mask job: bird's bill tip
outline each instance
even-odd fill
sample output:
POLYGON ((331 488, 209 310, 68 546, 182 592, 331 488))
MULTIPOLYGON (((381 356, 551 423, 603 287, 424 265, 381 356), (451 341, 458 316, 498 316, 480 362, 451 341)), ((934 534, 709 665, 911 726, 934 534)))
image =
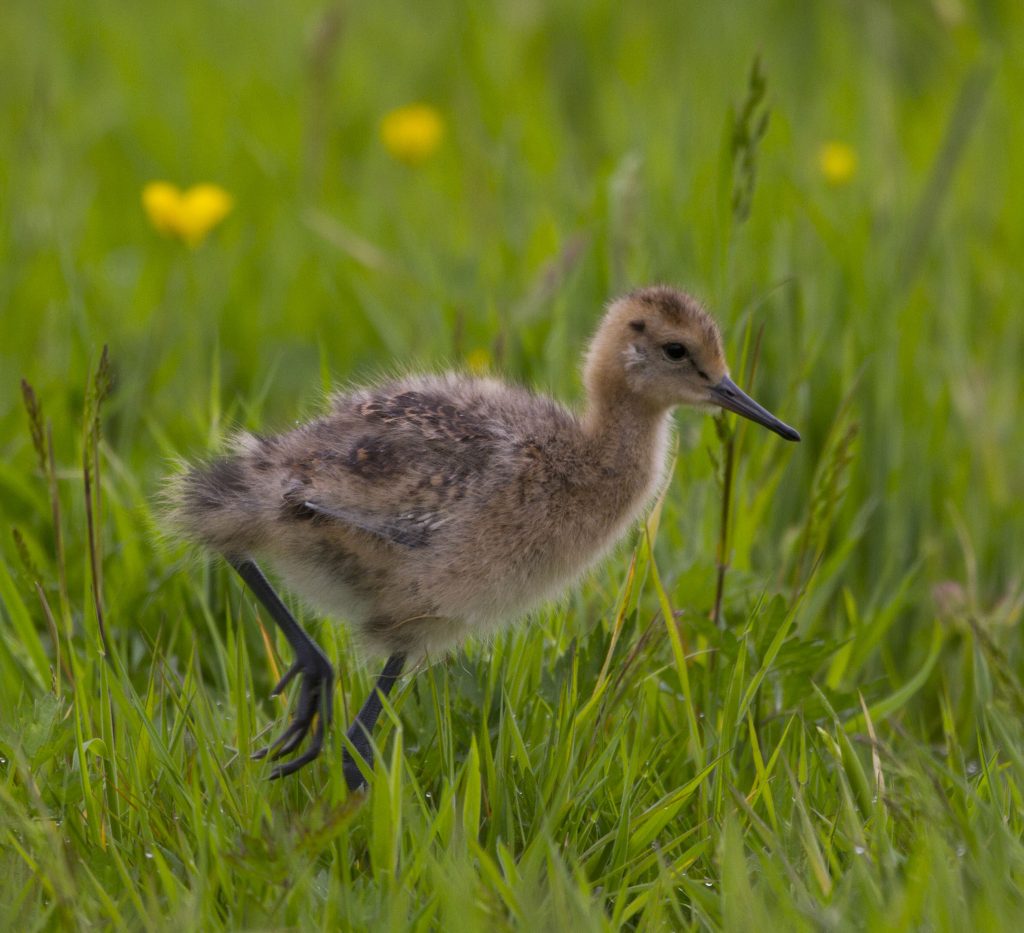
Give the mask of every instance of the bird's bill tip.
POLYGON ((719 406, 749 419, 769 429, 786 440, 796 442, 801 440, 800 434, 792 427, 783 422, 745 393, 726 375, 710 391, 710 401, 719 406))

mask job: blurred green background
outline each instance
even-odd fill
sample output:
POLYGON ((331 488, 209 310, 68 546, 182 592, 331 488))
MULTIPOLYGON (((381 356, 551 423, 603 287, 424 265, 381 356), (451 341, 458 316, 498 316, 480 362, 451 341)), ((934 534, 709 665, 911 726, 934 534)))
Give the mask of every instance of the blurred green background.
POLYGON ((719 314, 734 349, 744 313, 765 325, 762 393, 808 435, 773 520, 783 525, 798 509, 814 453, 847 391, 864 430, 852 502, 876 501, 865 577, 923 555, 949 574, 963 566, 948 510, 954 503, 984 558, 985 584, 997 593, 1019 565, 1024 495, 1008 451, 1023 448, 1018 417, 1022 231, 1020 18, 1017 4, 655 4, 628 10, 612 4, 357 5, 217 3, 197 5, 97 4, 88 13, 57 3, 7 5, 3 35, 3 371, 9 375, 1 421, 8 458, 26 443, 16 384, 22 374, 71 417, 88 360, 107 342, 118 373, 106 434, 133 470, 159 473, 151 442, 156 431, 178 450, 194 450, 208 430, 212 376, 229 408, 267 396, 261 421, 282 423, 315 398, 322 368, 343 380, 391 366, 457 361, 502 337, 501 369, 569 396, 577 394, 576 356, 604 301, 631 285, 664 280, 693 289, 719 314), (195 252, 154 236, 140 207, 140 190, 153 179, 218 183, 237 201, 231 219, 195 252), (762 54, 772 118, 759 155, 758 184, 748 225, 734 233, 728 210, 728 109, 741 103, 754 55, 762 54), (376 132, 384 112, 414 100, 441 112, 448 134, 429 163, 411 169, 389 157, 376 132), (818 167, 819 148, 833 139, 853 148, 858 168, 847 184, 830 187, 818 167))
MULTIPOLYGON (((800 727, 774 737, 795 774, 818 723, 829 720, 811 682, 825 689, 844 723, 860 715, 858 691, 869 704, 891 697, 893 760, 962 744, 966 758, 992 759, 1021 777, 1021 567, 1024 566, 1024 7, 1018 2, 7 3, 0 9, 0 733, 11 890, 0 899, 34 923, 75 922, 71 894, 35 890, 26 866, 46 863, 26 833, 41 820, 69 819, 68 774, 80 776, 91 714, 75 698, 108 696, 99 654, 81 473, 82 417, 90 375, 107 345, 113 371, 98 457, 103 501, 96 506, 106 620, 122 692, 153 690, 154 664, 187 671, 232 708, 247 693, 232 680, 239 589, 221 572, 190 563, 183 550, 158 545, 154 500, 175 459, 212 451, 232 425, 272 430, 315 412, 329 387, 401 368, 467 366, 503 374, 568 399, 579 400, 578 355, 607 300, 635 285, 667 281, 697 293, 721 320, 733 371, 773 412, 797 427, 805 440, 795 448, 766 433, 741 430, 734 490, 725 617, 735 638, 703 622, 714 600, 723 453, 714 420, 679 414, 679 460, 653 548, 664 589, 631 593, 625 551, 542 624, 443 672, 470 723, 478 689, 516 710, 513 688, 502 694, 510 652, 536 659, 539 673, 593 639, 594 665, 579 673, 585 700, 603 659, 632 648, 651 653, 648 668, 630 676, 672 678, 673 650, 660 628, 652 648, 641 632, 671 598, 694 650, 741 657, 750 638, 747 686, 781 617, 758 617, 759 599, 781 593, 788 617, 789 672, 774 671, 774 715, 800 714, 800 727), (224 188, 234 210, 195 247, 159 233, 142 204, 145 186, 163 179, 183 188, 207 182, 224 188), (410 164, 388 150, 380 122, 397 107, 422 102, 443 122, 437 148, 410 164), (57 557, 48 484, 37 464, 18 381, 25 378, 51 424, 66 560, 57 557), (745 100, 768 125, 746 148, 736 142, 745 100), (609 643, 623 585, 637 630, 609 643), (61 693, 57 640, 79 678, 61 693), (52 714, 51 733, 26 746, 31 723, 52 714), (214 639, 217 659, 194 657, 197 638, 214 639), (767 84, 763 99, 750 92, 754 63, 767 84), (988 707, 1008 715, 998 728, 980 718, 988 707), (63 572, 70 595, 56 610, 63 572)), ((723 784, 701 806, 671 818, 714 830, 696 855, 715 887, 706 904, 664 865, 610 856, 628 905, 635 891, 648 892, 630 913, 595 879, 583 845, 562 847, 567 882, 593 923, 734 925, 717 898, 738 837, 723 784)), ((198 924, 317 923, 292 900, 284 911, 272 886, 247 891, 253 913, 217 905, 219 897, 194 882, 195 865, 168 859, 166 891, 143 909, 118 894, 121 915, 69 867, 82 918, 130 925, 188 916, 198 924)), ((848 903, 942 925, 927 912, 929 884, 962 890, 935 870, 893 868, 866 882, 831 861, 828 872, 848 879, 848 903)), ((948 918, 1005 920, 1021 905, 1010 842, 985 856, 979 843, 977 875, 962 891, 951 895, 948 918)), ((90 835, 117 798, 117 755, 130 757, 141 725, 126 726, 94 764, 106 777, 83 837, 69 844, 69 864, 107 850, 90 835)), ((765 898, 802 921, 843 926, 831 887, 802 902, 791 877, 765 898)), ((452 726, 454 754, 436 767, 411 761, 426 785, 454 787, 476 726, 452 726)), ((668 788, 725 750, 691 735, 668 788)), ((239 618, 262 698, 270 679, 256 626, 239 618)), ((444 730, 427 699, 399 708, 411 731, 444 730)), ((951 833, 971 829, 977 766, 956 785, 965 796, 951 833)), ((884 833, 900 866, 917 849, 865 810, 861 824, 884 833)), ((730 682, 698 661, 710 718, 730 682)), ((537 803, 520 824, 554 834, 566 816, 537 803)), ((672 713, 658 713, 640 730, 656 745, 678 734, 672 713)), ((485 869, 464 866, 444 876, 494 893, 485 869)), ((126 705, 119 714, 155 718, 172 693, 126 705)), ((358 864, 362 836, 334 838, 335 858, 358 864)), ((482 846, 507 882, 530 829, 507 866, 486 831, 482 846)), ((607 803, 611 827, 644 806, 625 797, 607 803)), ((154 870, 126 854, 125 890, 154 870)), ((823 801, 843 798, 832 772, 822 764, 823 801)), ((727 777, 759 773, 747 747, 727 777)), ((294 788, 272 805, 303 808, 294 788)), ((195 800, 210 801, 208 784, 192 782, 195 800)), ((255 765, 237 779, 261 786, 255 765)), ((406 846, 428 845, 407 827, 406 846)))

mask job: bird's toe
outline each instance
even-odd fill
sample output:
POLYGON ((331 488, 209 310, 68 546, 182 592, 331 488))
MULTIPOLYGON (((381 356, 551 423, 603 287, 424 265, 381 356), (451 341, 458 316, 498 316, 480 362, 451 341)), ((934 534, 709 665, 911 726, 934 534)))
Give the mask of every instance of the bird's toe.
POLYGON ((322 718, 319 718, 309 746, 303 754, 288 762, 274 768, 269 777, 270 780, 276 780, 296 772, 319 756, 323 746, 325 731, 322 718))
POLYGON ((322 749, 326 730, 332 719, 331 705, 333 682, 333 669, 325 662, 320 661, 313 664, 298 661, 287 672, 274 690, 276 696, 297 674, 302 673, 301 689, 296 709, 292 720, 282 733, 267 746, 254 752, 251 757, 256 760, 267 758, 276 760, 294 752, 306 738, 315 721, 316 725, 308 748, 303 754, 293 760, 275 768, 269 778, 276 779, 295 772, 316 758, 322 749))

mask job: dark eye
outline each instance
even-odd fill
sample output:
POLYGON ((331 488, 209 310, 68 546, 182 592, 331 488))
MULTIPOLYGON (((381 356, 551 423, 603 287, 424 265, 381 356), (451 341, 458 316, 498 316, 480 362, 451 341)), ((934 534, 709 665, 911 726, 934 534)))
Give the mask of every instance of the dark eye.
POLYGON ((684 360, 688 355, 687 349, 683 344, 675 342, 671 342, 663 345, 662 349, 667 358, 674 361, 684 360))

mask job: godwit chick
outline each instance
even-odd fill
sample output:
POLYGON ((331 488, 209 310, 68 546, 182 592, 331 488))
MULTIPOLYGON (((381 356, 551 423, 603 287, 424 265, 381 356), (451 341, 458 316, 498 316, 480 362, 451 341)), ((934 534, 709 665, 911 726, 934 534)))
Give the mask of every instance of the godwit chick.
MULTIPOLYGON (((368 766, 372 765, 371 733, 386 697, 407 662, 441 655, 470 636, 490 632, 560 592, 607 551, 650 504, 664 478, 670 411, 675 405, 718 406, 745 416, 794 442, 800 435, 742 392, 729 378, 718 325, 694 298, 666 286, 636 290, 610 305, 587 351, 582 372, 588 401, 579 415, 550 398, 493 380, 457 374, 415 376, 335 394, 326 415, 277 436, 239 435, 230 454, 185 471, 173 485, 173 520, 182 534, 225 556, 276 622, 295 651, 295 661, 273 691, 276 696, 297 675, 302 680, 294 718, 280 737, 256 755, 277 758, 294 752, 317 722, 305 753, 275 768, 272 778, 294 772, 319 755, 331 713, 332 665, 280 600, 255 561, 265 561, 283 581, 321 611, 347 618, 368 649, 388 656, 383 673, 346 734, 368 766)), ((363 775, 346 748, 342 766, 350 789, 362 785, 363 775)))

